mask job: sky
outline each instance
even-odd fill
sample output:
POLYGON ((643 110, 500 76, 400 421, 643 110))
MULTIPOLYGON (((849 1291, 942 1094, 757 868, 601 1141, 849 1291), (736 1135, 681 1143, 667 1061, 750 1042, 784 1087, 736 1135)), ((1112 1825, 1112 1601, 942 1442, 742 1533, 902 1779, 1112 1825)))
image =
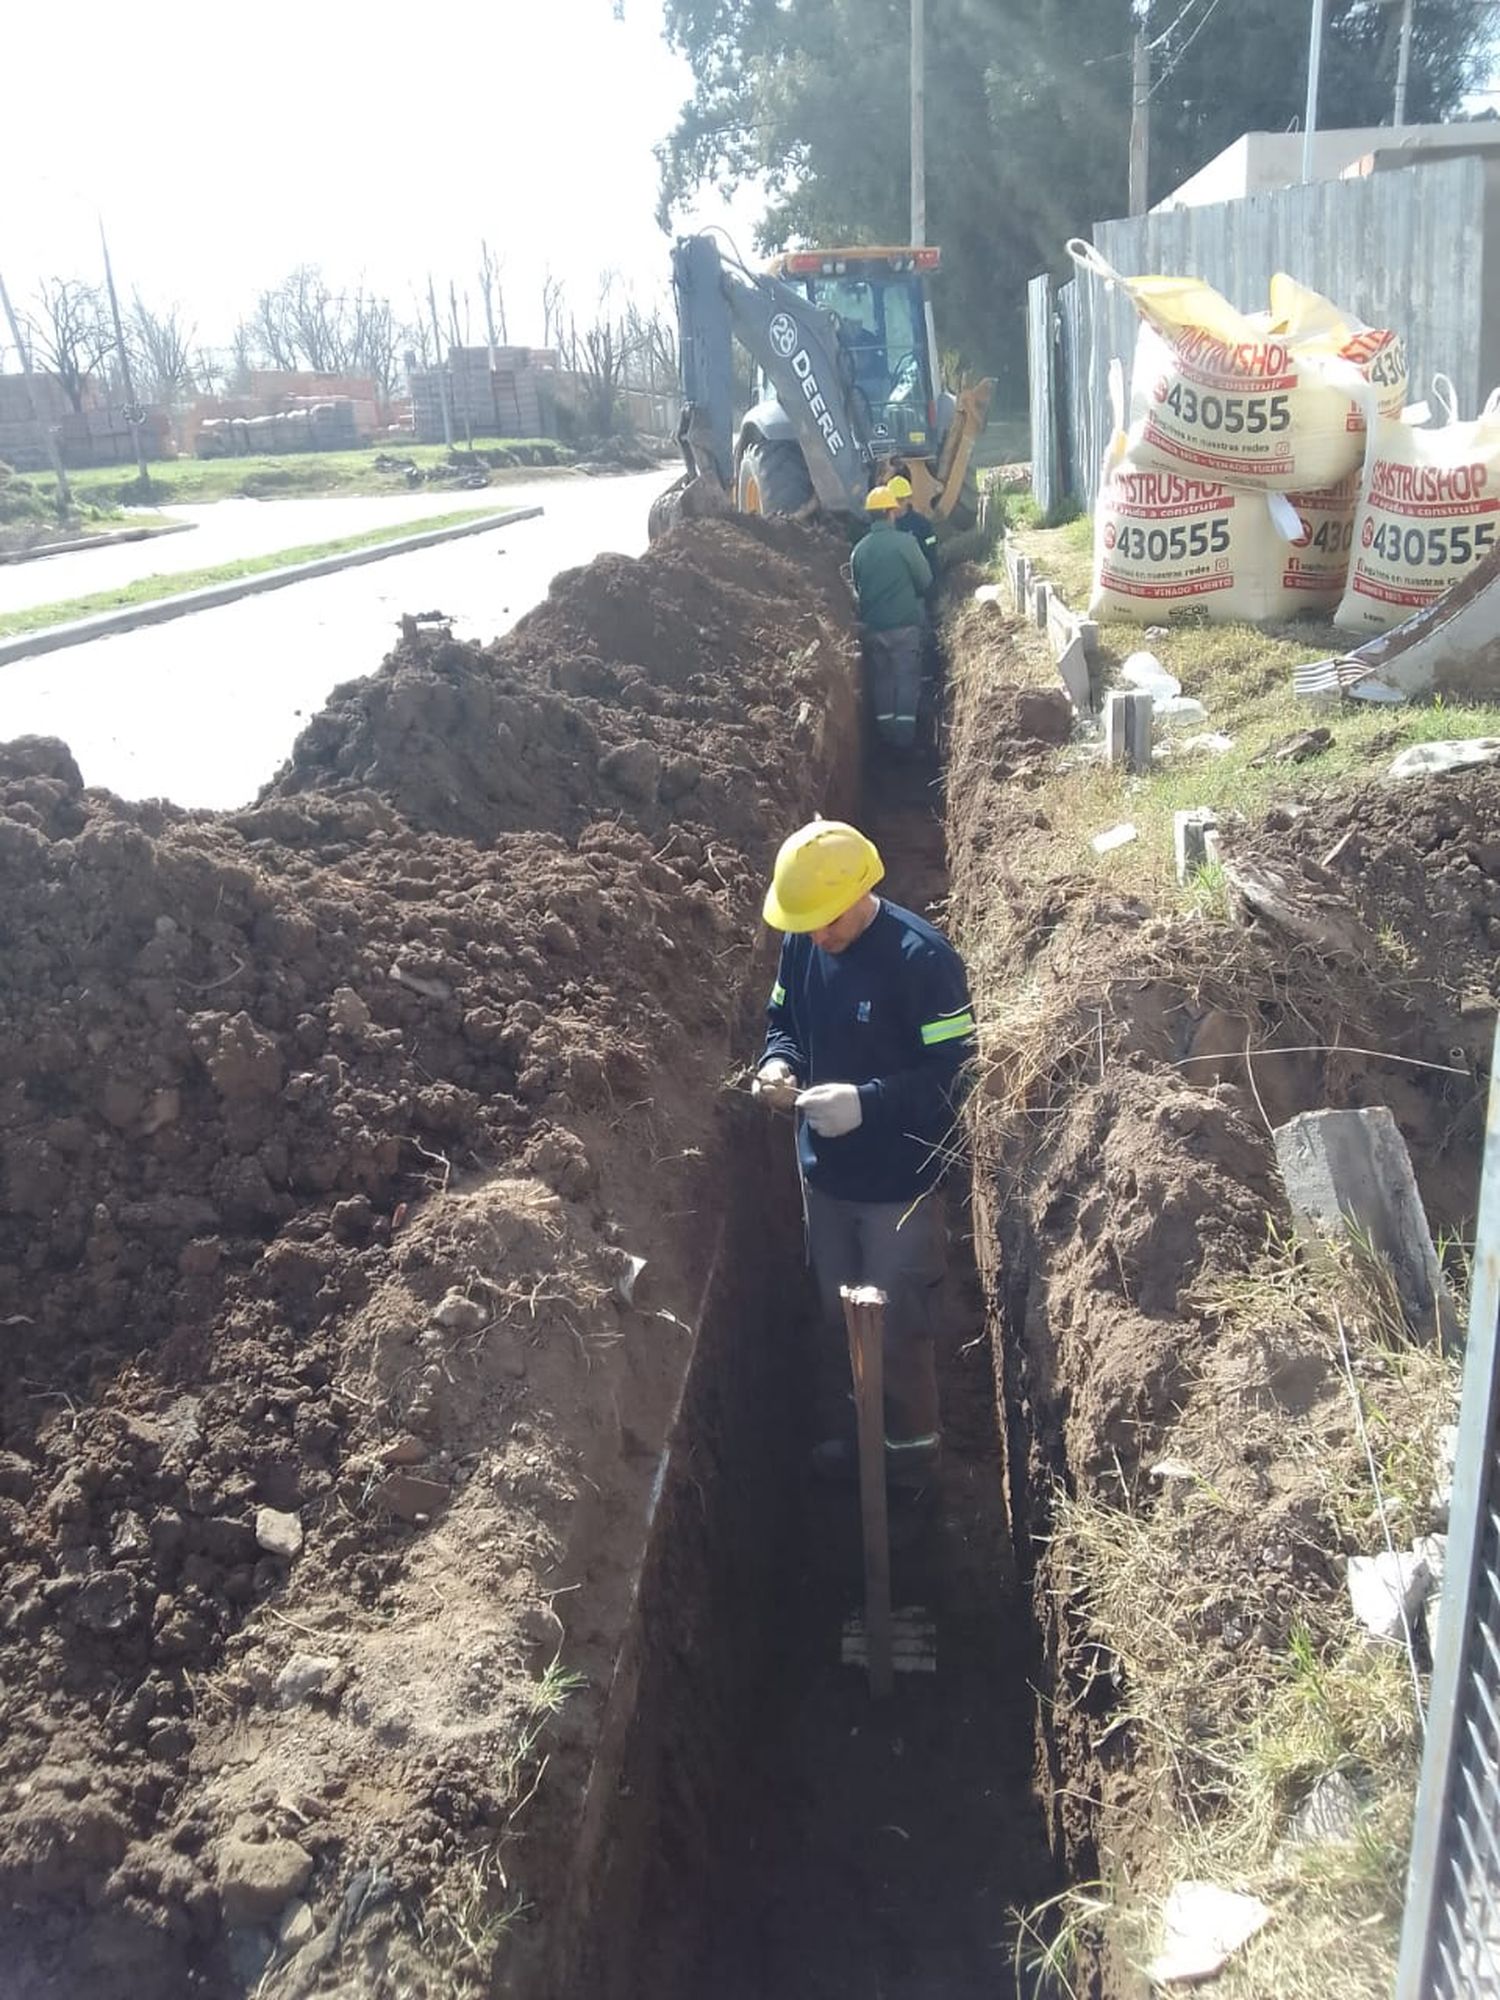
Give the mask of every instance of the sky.
MULTIPOLYGON (((300 263, 320 264, 330 279, 390 295, 400 317, 412 317, 411 284, 473 281, 482 237, 501 255, 510 339, 540 343, 543 274, 561 276, 579 321, 593 304, 600 274, 613 269, 644 303, 666 288, 668 241, 654 223, 658 172, 653 152, 692 89, 689 68, 662 41, 662 0, 623 0, 624 20, 615 20, 613 0, 440 0, 383 8, 341 0, 305 0, 300 9, 228 9, 221 0, 77 0, 66 10, 15 7, 5 25, 5 167, 0 179, 0 271, 19 306, 42 277, 98 276, 98 214, 103 214, 119 288, 158 308, 180 301, 204 345, 223 346, 258 294, 300 263)), ((759 203, 752 193, 730 205, 711 190, 685 225, 728 225, 747 250, 759 203)))

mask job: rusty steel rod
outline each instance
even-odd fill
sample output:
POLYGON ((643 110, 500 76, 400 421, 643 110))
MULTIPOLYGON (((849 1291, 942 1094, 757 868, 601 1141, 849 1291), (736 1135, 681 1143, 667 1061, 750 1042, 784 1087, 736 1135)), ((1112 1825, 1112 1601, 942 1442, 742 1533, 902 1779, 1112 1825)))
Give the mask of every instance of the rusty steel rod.
POLYGON ((889 1542, 887 1506, 883 1366, 883 1320, 887 1296, 876 1287, 841 1287, 856 1404, 865 1590, 865 1623, 869 1685, 873 1698, 886 1699, 893 1690, 893 1660, 889 1542))

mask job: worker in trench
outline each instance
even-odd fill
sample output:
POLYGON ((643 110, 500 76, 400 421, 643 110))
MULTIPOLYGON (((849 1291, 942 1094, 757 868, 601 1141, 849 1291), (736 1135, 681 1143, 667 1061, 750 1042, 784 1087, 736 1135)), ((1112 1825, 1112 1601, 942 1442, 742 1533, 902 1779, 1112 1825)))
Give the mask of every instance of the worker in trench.
MULTIPOLYGON (((774 1105, 793 1092, 808 1252, 826 1320, 844 1351, 841 1286, 873 1285, 885 1293, 884 1344, 887 1472, 894 1484, 923 1486, 936 1466, 940 1431, 932 1313, 947 1254, 940 1182, 955 1149, 961 1089, 978 1044, 964 965, 951 944, 925 919, 874 894, 885 870, 876 846, 851 824, 815 820, 782 843, 764 905, 765 922, 784 933, 754 1092, 774 1105)), ((818 1444, 814 1468, 833 1477, 858 1471, 850 1429, 818 1444)))
POLYGON ((912 537, 921 549, 933 579, 923 599, 922 654, 922 684, 919 699, 918 739, 931 744, 935 735, 934 718, 941 701, 942 667, 937 638, 937 597, 940 566, 937 535, 931 520, 915 508, 911 480, 899 471, 887 481, 887 489, 897 504, 895 523, 897 530, 912 537))
POLYGON ((872 488, 864 503, 870 527, 851 553, 851 568, 864 645, 867 697, 880 741, 897 750, 910 750, 916 745, 923 670, 925 599, 934 575, 914 536, 901 533, 896 526, 897 501, 886 486, 872 488))

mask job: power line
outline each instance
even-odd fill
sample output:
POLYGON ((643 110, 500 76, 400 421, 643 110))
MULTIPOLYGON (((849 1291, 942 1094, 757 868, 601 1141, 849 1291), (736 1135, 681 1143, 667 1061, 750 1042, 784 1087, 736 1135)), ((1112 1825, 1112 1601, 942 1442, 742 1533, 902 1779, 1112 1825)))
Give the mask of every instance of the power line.
POLYGON ((1148 100, 1168 81, 1182 61, 1188 51, 1216 12, 1222 0, 1210 0, 1207 10, 1176 54, 1152 85, 1148 100))
MULTIPOLYGON (((1184 4, 1167 28, 1147 44, 1148 50, 1153 52, 1164 44, 1172 36, 1195 7, 1202 4, 1202 0, 1184 0, 1184 4)), ((1131 60, 1133 55, 1133 48, 1101 56, 1083 59, 1079 66, 1100 66, 1111 62, 1131 60)), ((1492 0, 1492 4, 1500 5, 1500 0, 1492 0)))

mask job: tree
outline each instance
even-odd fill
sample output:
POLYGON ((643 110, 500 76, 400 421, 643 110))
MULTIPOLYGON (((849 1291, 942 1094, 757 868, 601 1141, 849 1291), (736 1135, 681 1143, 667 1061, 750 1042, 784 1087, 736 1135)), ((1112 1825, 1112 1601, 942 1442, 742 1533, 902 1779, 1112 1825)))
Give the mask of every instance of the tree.
POLYGON ((75 412, 82 412, 87 387, 115 345, 103 294, 96 288, 77 280, 51 279, 39 285, 26 324, 34 364, 57 379, 75 412))
POLYGON ((565 348, 566 367, 579 379, 583 393, 580 414, 586 434, 609 437, 616 429, 619 395, 633 350, 626 315, 615 307, 615 279, 607 275, 601 282, 594 321, 581 332, 571 318, 565 348))
POLYGON ((397 381, 403 338, 388 299, 367 290, 361 281, 351 292, 334 288, 318 266, 299 266, 277 285, 261 293, 248 326, 241 326, 246 338, 244 358, 248 366, 251 351, 268 367, 286 372, 302 367, 319 374, 371 376, 382 396, 392 395, 397 381))
POLYGON ((183 400, 197 388, 200 370, 192 357, 196 328, 184 322, 180 305, 174 304, 160 315, 150 310, 136 293, 126 329, 138 391, 145 402, 171 406, 183 400))
MULTIPOLYGON (((999 374, 1013 404, 1024 395, 1023 288, 1036 271, 1062 268, 1065 239, 1126 208, 1131 39, 1138 18, 1129 0, 947 0, 926 10, 928 236, 945 251, 934 299, 942 344, 999 374)), ((693 67, 696 91, 661 149, 663 226, 706 181, 729 186, 759 174, 771 200, 756 240, 767 251, 795 242, 904 242, 908 227, 908 0, 666 0, 666 34, 693 67)), ((1247 129, 1285 130, 1302 115, 1306 76, 1307 0, 1146 0, 1142 10, 1158 78, 1151 103, 1153 200, 1247 129)), ((1323 124, 1375 124, 1390 117, 1399 10, 1359 0, 1328 0, 1320 110, 1323 124)), ((1489 31, 1482 10, 1462 0, 1423 0, 1411 60, 1409 116, 1426 120, 1452 113, 1485 66, 1489 31)))

